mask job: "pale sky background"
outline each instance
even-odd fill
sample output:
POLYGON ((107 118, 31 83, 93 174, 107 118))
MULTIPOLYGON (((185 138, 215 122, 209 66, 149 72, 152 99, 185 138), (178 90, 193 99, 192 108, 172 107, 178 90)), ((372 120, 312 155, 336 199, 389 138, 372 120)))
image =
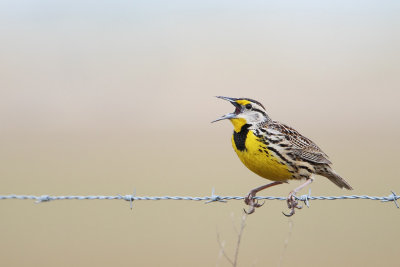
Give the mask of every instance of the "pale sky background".
MULTIPOLYGON (((400 194, 398 160, 400 125, 400 1, 43 1, 0 1, 0 194, 71 195, 102 194, 106 195, 129 194, 136 188, 138 195, 209 195, 213 186, 220 195, 244 195, 251 189, 267 182, 246 169, 237 158, 230 145, 231 125, 227 122, 209 124, 215 118, 232 111, 234 107, 212 96, 251 97, 263 103, 273 119, 289 124, 321 146, 334 163, 334 167, 356 189, 352 192, 341 191, 324 178, 318 177, 311 187, 313 195, 333 195, 350 194, 389 195, 391 189, 400 194)), ((237 225, 244 205, 241 201, 209 204, 186 202, 137 202, 132 212, 125 202, 79 201, 57 202, 35 205, 29 201, 1 200, 0 204, 1 220, 0 265, 11 266, 103 266, 132 264, 138 266, 230 266, 224 259, 218 259, 217 228, 231 256, 237 239, 230 219, 237 225)), ((292 217, 293 231, 282 266, 367 266, 392 265, 398 262, 399 212, 392 203, 379 203, 364 201, 315 202, 292 217)), ((288 233, 288 220, 280 213, 287 210, 284 202, 269 202, 248 218, 239 257, 239 266, 277 266, 288 233)), ((299 183, 295 182, 266 191, 263 195, 285 196, 299 183)))

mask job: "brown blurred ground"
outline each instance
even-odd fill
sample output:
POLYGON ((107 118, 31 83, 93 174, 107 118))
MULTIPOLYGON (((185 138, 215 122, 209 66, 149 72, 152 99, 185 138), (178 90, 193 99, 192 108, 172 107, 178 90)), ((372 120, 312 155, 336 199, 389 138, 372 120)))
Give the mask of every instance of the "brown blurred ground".
MULTIPOLYGON (((348 194, 389 195, 391 190, 399 193, 398 159, 400 126, 399 28, 398 3, 372 1, 362 5, 356 1, 296 4, 221 2, 188 3, 184 2, 113 3, 65 2, 53 3, 40 1, 34 4, 3 3, 1 20, 2 40, 0 47, 0 194, 102 195, 131 194, 135 187, 138 195, 209 195, 213 186, 219 195, 245 195, 249 189, 267 182, 248 171, 239 161, 230 146, 231 125, 227 122, 210 125, 210 121, 233 109, 230 105, 212 97, 218 95, 255 98, 265 104, 272 118, 291 125, 320 145, 330 156, 336 169, 356 189, 352 192, 341 191, 323 177, 311 185, 313 195, 335 195, 348 194)), ((5 266, 108 266, 113 265, 160 266, 229 266, 224 259, 218 260, 217 230, 226 242, 228 251, 232 256, 236 237, 231 219, 238 225, 244 204, 240 201, 207 204, 183 201, 135 202, 133 210, 123 201, 59 201, 35 205, 32 201, 2 200, 0 204, 0 263, 5 266)), ((284 266, 381 266, 397 263, 400 212, 393 203, 354 201, 312 201, 310 209, 302 209, 293 218, 293 232, 285 255, 284 266)), ((288 219, 280 213, 286 210, 284 201, 267 203, 247 220, 239 257, 239 266, 277 266, 289 230, 288 219)), ((270 189, 267 195, 285 196, 298 182, 270 189)))

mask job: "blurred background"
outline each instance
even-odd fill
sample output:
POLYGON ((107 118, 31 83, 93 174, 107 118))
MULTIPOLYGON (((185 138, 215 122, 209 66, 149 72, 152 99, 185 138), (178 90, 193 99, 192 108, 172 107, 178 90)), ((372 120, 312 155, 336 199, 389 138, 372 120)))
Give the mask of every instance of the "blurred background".
MULTIPOLYGON (((152 1, 16 1, 2 0, 0 7, 0 194, 101 195, 131 194, 135 188, 138 196, 172 195, 209 196, 213 187, 218 195, 244 195, 251 189, 267 182, 246 169, 237 158, 230 144, 232 127, 228 121, 210 124, 212 120, 234 109, 231 105, 212 96, 249 97, 263 102, 272 118, 292 126, 314 141, 330 156, 335 168, 356 189, 351 192, 342 191, 321 176, 311 186, 313 195, 363 194, 385 196, 392 190, 400 194, 398 159, 400 126, 400 49, 400 5, 398 1, 152 1)), ((136 201, 132 211, 126 201, 57 201, 35 205, 31 200, 1 200, 0 205, 0 261, 3 266, 109 266, 122 265, 145 266, 229 266, 228 262, 219 256, 218 233, 226 245, 226 253, 233 257, 237 236, 233 227, 239 227, 244 202, 212 203, 177 201, 136 201)), ((282 266, 382 266, 397 263, 400 212, 394 204, 363 200, 311 201, 311 207, 299 211, 289 220, 280 213, 288 210, 284 201, 270 201, 247 218, 240 249, 238 266, 277 266, 283 253, 282 266), (290 235, 286 251, 283 245, 290 235)), ((286 196, 299 182, 295 182, 265 191, 262 195, 286 196)))

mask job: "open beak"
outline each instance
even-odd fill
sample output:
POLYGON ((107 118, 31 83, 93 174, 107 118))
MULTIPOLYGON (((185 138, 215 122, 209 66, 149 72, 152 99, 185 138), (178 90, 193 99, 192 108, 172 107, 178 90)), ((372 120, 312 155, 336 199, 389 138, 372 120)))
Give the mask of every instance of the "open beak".
POLYGON ((212 123, 222 120, 227 119, 232 119, 236 118, 238 114, 239 114, 241 110, 241 106, 240 105, 236 103, 236 98, 233 98, 221 96, 217 96, 215 97, 220 98, 228 101, 233 105, 235 106, 235 111, 232 113, 230 113, 226 114, 219 118, 211 122, 212 123))

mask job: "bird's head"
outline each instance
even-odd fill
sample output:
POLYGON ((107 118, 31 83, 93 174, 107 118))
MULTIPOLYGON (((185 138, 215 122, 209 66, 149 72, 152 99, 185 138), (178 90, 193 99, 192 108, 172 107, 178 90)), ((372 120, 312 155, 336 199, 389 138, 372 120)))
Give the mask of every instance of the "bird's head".
POLYGON ((216 97, 229 101, 235 108, 234 112, 226 114, 219 118, 211 122, 221 121, 219 120, 229 119, 232 123, 236 132, 239 132, 243 125, 248 124, 251 126, 256 126, 264 123, 270 121, 270 120, 263 105, 257 101, 247 98, 234 98, 219 96, 216 97))

